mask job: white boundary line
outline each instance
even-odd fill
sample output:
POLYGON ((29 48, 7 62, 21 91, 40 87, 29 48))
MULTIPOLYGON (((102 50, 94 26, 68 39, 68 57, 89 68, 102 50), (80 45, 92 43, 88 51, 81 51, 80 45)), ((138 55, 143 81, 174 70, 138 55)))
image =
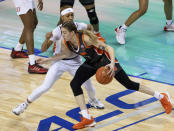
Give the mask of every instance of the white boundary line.
POLYGON ((144 112, 146 112, 152 110, 161 106, 161 104, 157 103, 159 104, 155 104, 151 106, 149 106, 147 107, 134 112, 128 114, 120 117, 119 118, 108 121, 99 125, 97 125, 93 128, 88 129, 88 131, 93 131, 97 129, 102 128, 104 127, 112 124, 120 121, 126 119, 140 114, 144 112))

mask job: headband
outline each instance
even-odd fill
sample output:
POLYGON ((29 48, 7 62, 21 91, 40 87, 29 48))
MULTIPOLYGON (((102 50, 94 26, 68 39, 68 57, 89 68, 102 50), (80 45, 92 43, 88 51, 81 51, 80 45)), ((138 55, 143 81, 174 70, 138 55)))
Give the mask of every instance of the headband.
POLYGON ((67 14, 72 12, 73 13, 74 12, 72 8, 67 8, 61 11, 61 16, 63 16, 67 14))

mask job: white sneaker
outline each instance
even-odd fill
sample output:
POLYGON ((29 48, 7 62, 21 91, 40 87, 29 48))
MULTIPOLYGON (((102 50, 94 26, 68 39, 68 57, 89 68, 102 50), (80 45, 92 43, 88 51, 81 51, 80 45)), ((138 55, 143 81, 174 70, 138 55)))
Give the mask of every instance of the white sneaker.
POLYGON ((25 102, 19 105, 11 111, 16 115, 20 115, 21 112, 22 114, 27 107, 28 107, 28 103, 25 102))
POLYGON ((104 104, 102 103, 97 99, 91 100, 93 99, 89 99, 88 104, 92 107, 93 107, 97 109, 104 109, 104 104))
POLYGON ((115 28, 116 40, 119 42, 117 43, 124 44, 125 44, 125 39, 126 29, 121 28, 121 26, 117 27, 119 28, 115 28))
POLYGON ((174 23, 172 23, 169 25, 166 24, 165 28, 164 26, 164 31, 174 31, 174 23))

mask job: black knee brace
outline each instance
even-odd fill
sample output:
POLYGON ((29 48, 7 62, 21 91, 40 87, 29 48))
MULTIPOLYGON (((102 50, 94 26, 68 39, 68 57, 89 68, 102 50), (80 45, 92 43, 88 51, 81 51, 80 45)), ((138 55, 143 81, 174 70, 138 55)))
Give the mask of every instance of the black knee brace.
POLYGON ((70 83, 70 85, 72 89, 74 96, 77 96, 83 94, 82 87, 81 89, 81 84, 77 81, 76 81, 73 79, 70 83))
POLYGON ((68 5, 73 7, 74 3, 74 0, 61 0, 60 3, 60 7, 67 6, 68 5))
POLYGON ((94 0, 79 0, 80 2, 83 6, 88 5, 94 4, 94 0))
POLYGON ((90 23, 93 24, 98 24, 99 22, 97 15, 95 11, 95 6, 94 8, 88 9, 87 12, 88 16, 90 20, 90 23))

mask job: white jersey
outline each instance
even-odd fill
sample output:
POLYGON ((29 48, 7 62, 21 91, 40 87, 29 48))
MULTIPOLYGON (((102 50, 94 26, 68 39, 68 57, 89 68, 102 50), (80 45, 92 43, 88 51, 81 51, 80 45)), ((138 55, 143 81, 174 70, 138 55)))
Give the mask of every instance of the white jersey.
POLYGON ((17 15, 20 15, 25 14, 29 11, 28 10, 32 9, 32 11, 35 7, 34 0, 13 0, 14 3, 16 8, 17 15))
MULTIPOLYGON (((32 102, 37 99, 44 93, 46 92, 52 87, 56 80, 57 80, 61 77, 64 72, 68 72, 74 77, 78 68, 81 66, 82 62, 80 58, 80 56, 77 57, 73 59, 68 60, 64 60, 54 61, 53 62, 49 69, 47 73, 44 81, 42 85, 35 89, 32 93, 28 98, 28 100, 32 102)), ((56 54, 61 52, 61 40, 62 36, 61 31, 61 25, 54 29, 52 33, 53 35, 50 39, 50 40, 55 42, 56 40, 56 54)), ((84 86, 87 91, 87 93, 90 101, 96 99, 95 93, 95 89, 90 79, 88 79, 88 80, 84 82, 84 86)), ((75 25, 76 25, 78 30, 85 29, 87 29, 87 24, 81 23, 76 23, 75 21, 75 25)))
MULTIPOLYGON (((60 25, 56 27, 52 32, 53 35, 50 39, 51 41, 56 42, 56 46, 54 54, 59 54, 61 50, 61 38, 62 40, 61 27, 63 25, 60 25)), ((77 30, 86 30, 87 28, 87 24, 83 23, 74 22, 75 26, 76 24, 77 30)), ((73 57, 77 55, 78 54, 73 54, 75 55, 71 57, 73 57)), ((80 59, 80 57, 77 58, 80 59)))

